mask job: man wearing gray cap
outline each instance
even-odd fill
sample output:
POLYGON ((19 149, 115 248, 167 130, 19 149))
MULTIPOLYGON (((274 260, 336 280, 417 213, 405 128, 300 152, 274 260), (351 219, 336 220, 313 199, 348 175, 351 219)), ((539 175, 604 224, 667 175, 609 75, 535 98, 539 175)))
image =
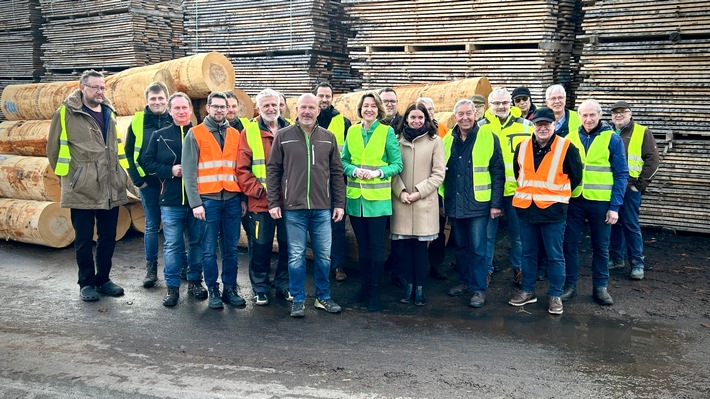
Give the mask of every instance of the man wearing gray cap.
POLYGON ((532 120, 532 117, 537 107, 532 103, 531 94, 528 88, 524 86, 520 86, 513 91, 511 96, 515 106, 521 110, 522 115, 525 119, 532 120))
POLYGON ((566 223, 566 214, 572 191, 581 183, 583 171, 579 150, 567 140, 554 134, 554 113, 550 108, 542 107, 534 112, 532 120, 534 127, 534 136, 526 139, 516 148, 514 156, 514 169, 517 185, 512 203, 516 210, 519 220, 520 232, 526 239, 522 241, 522 289, 508 301, 510 305, 519 306, 536 302, 535 288, 538 264, 538 250, 541 242, 547 254, 549 283, 548 289, 549 303, 548 311, 552 314, 562 314, 563 308, 561 298, 565 276, 565 261, 563 251, 563 241, 566 223))
POLYGON ((631 108, 628 103, 619 100, 611 108, 611 118, 614 125, 614 132, 621 137, 625 145, 629 171, 629 177, 622 206, 619 210, 619 222, 612 226, 609 253, 609 270, 624 268, 624 248, 631 266, 630 279, 639 280, 644 278, 643 240, 639 220, 639 214, 642 194, 646 189, 659 166, 659 155, 655 140, 649 129, 633 121, 631 108))
POLYGON ((486 100, 484 96, 479 94, 475 94, 470 98, 474 105, 476 110, 477 115, 477 119, 476 120, 478 121, 484 118, 485 114, 485 110, 486 100))

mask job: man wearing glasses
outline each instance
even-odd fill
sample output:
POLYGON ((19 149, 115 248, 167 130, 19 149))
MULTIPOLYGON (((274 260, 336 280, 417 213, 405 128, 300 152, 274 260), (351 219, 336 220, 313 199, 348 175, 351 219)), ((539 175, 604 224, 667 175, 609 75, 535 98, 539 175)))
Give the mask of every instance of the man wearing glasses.
POLYGON ((399 125, 401 124, 402 118, 398 111, 398 100, 396 92, 391 88, 387 87, 379 91, 378 95, 379 94, 385 108, 385 117, 380 121, 384 124, 391 126, 397 131, 399 125))
POLYGON ((581 121, 577 113, 573 110, 566 109, 566 92, 563 86, 558 84, 547 87, 546 94, 546 105, 553 110, 555 117, 555 134, 561 137, 565 137, 570 133, 577 132, 578 128, 582 125, 581 121))
MULTIPOLYGON (((506 89, 502 88, 491 91, 488 100, 489 108, 485 113, 485 117, 477 123, 481 132, 490 132, 497 137, 500 143, 505 169, 505 182, 503 194, 503 212, 505 216, 511 244, 510 258, 514 283, 520 287, 522 280, 521 262, 522 250, 522 245, 520 237, 519 222, 515 210, 512 205, 513 196, 517 185, 513 170, 514 152, 518 145, 533 134, 532 122, 521 117, 521 111, 516 107, 511 107, 511 95, 506 89)), ((488 222, 487 229, 487 248, 486 259, 488 267, 488 280, 494 271, 493 263, 499 219, 491 217, 488 222)))
POLYGON ((632 112, 629 104, 623 101, 619 101, 614 104, 611 109, 612 122, 614 126, 614 133, 620 136, 624 142, 629 171, 629 177, 622 205, 619 210, 619 218, 618 223, 612 225, 611 232, 609 254, 609 270, 624 268, 624 248, 631 267, 630 279, 639 280, 644 278, 643 240, 639 222, 639 214, 642 194, 646 189, 659 166, 659 155, 655 140, 649 129, 635 122, 632 118, 632 112))
POLYGON ((214 309, 222 309, 224 301, 232 306, 245 306, 245 300, 237 293, 237 245, 240 233, 240 221, 246 210, 246 204, 241 201, 241 190, 237 182, 236 166, 238 149, 240 141, 240 133, 230 125, 226 117, 228 101, 227 96, 220 92, 213 92, 207 97, 207 115, 202 123, 190 129, 185 137, 182 153, 182 172, 185 189, 194 217, 205 222, 205 230, 202 241, 202 259, 205 283, 208 289, 209 300, 208 307, 214 309), (221 275, 223 290, 220 298, 218 279, 217 250, 220 233, 222 240, 222 271, 221 275))
POLYGON ((531 98, 531 94, 528 88, 524 86, 520 86, 512 92, 512 99, 515 106, 521 110, 521 114, 525 119, 532 120, 532 116, 534 112, 537 108, 532 102, 531 98))
POLYGON ((62 178, 61 206, 71 210, 71 219, 75 232, 74 246, 78 267, 78 283, 80 287, 80 296, 83 301, 98 301, 100 293, 111 296, 123 295, 124 289, 112 282, 109 276, 112 266, 119 206, 127 203, 128 176, 124 170, 128 165, 124 149, 116 130, 115 112, 105 96, 105 80, 100 72, 89 70, 82 73, 79 89, 70 94, 53 116, 47 141, 47 157, 56 174, 62 178), (95 225, 98 237, 95 263, 93 253, 93 236, 95 225))

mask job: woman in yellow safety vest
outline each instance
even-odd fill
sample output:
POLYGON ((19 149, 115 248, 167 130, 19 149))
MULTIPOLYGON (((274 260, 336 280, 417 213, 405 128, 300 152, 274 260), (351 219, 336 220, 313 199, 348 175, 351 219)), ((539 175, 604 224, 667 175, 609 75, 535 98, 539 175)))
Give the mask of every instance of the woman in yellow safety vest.
POLYGON ((385 255, 384 239, 386 222, 392 213, 391 186, 391 177, 402 171, 402 162, 399 147, 393 128, 380 123, 385 114, 384 107, 378 95, 372 91, 361 96, 357 109, 358 116, 363 119, 348 130, 341 158, 343 162, 344 172, 347 177, 346 200, 346 212, 349 216, 358 244, 358 252, 361 274, 361 287, 353 297, 351 302, 362 302, 369 297, 368 310, 375 311, 380 310, 380 285, 384 267, 385 255))

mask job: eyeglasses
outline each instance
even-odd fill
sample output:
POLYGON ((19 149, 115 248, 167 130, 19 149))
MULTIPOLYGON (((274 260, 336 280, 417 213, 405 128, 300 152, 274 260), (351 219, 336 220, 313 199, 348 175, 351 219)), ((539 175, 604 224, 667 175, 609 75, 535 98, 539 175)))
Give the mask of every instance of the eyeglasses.
POLYGON ((107 88, 104 86, 95 86, 84 84, 84 86, 94 90, 98 92, 103 91, 105 92, 107 88))
POLYGON ((494 101, 490 103, 490 104, 497 107, 497 106, 504 105, 509 105, 510 103, 510 101, 505 101, 501 102, 499 101, 494 101))
POLYGON ((215 110, 226 110, 227 106, 225 105, 216 105, 210 104, 210 107, 215 110))
POLYGON ((397 104, 398 101, 396 100, 383 100, 383 103, 386 104, 397 104))
POLYGON ((629 112, 631 111, 627 110, 621 110, 619 111, 612 111, 611 114, 614 115, 623 115, 628 113, 629 112))
POLYGON ((518 97, 514 99, 515 104, 516 103, 523 102, 527 102, 529 99, 529 97, 518 97))
POLYGON ((549 101, 553 102, 564 101, 566 97, 562 96, 556 96, 558 97, 553 97, 546 99, 549 101))

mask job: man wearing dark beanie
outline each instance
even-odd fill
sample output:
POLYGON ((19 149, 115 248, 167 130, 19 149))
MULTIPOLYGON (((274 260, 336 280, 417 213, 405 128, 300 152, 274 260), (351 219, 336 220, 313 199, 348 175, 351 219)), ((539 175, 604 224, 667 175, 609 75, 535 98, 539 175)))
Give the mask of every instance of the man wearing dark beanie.
POLYGON ((533 114, 537 108, 532 102, 531 96, 530 92, 528 88, 524 86, 520 86, 512 92, 512 98, 515 106, 521 109, 522 115, 525 119, 531 120, 533 114))

